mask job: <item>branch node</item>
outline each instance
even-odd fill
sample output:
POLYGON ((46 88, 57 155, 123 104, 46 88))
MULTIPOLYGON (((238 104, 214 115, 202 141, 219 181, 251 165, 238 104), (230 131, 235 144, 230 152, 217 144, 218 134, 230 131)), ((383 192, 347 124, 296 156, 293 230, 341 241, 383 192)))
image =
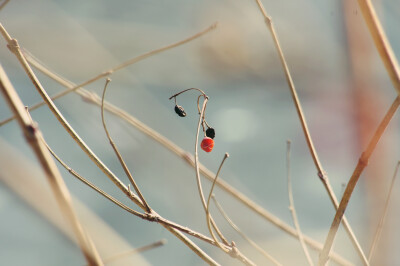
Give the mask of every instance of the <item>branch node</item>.
POLYGON ((239 252, 234 241, 231 241, 231 248, 228 254, 232 257, 235 258, 237 258, 239 254, 239 252))
POLYGON ((360 157, 359 162, 360 166, 365 167, 368 165, 369 161, 369 156, 364 153, 366 152, 363 152, 360 157))
POLYGON ((18 52, 17 51, 21 48, 20 47, 17 40, 15 39, 11 39, 11 40, 7 45, 8 49, 14 54, 18 52))

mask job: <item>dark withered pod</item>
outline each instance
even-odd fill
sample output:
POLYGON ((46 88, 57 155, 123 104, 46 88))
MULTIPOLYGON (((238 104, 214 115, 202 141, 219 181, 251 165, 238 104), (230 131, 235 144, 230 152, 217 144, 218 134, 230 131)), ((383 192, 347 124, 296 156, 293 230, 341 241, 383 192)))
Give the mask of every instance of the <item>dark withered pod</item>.
POLYGON ((215 137, 215 131, 212 127, 208 127, 210 128, 207 128, 206 132, 206 136, 212 139, 216 138, 215 137))
POLYGON ((176 104, 174 109, 177 114, 181 117, 185 117, 186 116, 186 112, 185 112, 183 107, 178 105, 177 106, 176 104))

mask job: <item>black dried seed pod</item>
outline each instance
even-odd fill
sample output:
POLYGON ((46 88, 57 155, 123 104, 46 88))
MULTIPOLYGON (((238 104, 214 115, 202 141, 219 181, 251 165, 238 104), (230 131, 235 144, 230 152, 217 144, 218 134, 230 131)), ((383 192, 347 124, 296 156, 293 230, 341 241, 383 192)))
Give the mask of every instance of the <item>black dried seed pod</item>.
POLYGON ((209 127, 206 131, 206 136, 212 139, 214 139, 215 135, 215 130, 213 128, 209 127))
POLYGON ((183 107, 178 105, 175 105, 175 109, 174 109, 177 114, 181 117, 185 117, 186 116, 186 112, 185 112, 183 107))

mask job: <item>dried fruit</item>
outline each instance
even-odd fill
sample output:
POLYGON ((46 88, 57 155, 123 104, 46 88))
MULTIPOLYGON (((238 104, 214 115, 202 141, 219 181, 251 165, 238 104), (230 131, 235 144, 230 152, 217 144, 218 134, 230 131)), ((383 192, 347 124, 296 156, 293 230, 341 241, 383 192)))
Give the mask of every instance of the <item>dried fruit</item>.
POLYGON ((213 139, 208 137, 204 137, 204 138, 201 143, 201 148, 206 152, 211 152, 214 146, 214 141, 213 139))
POLYGON ((215 131, 212 127, 208 127, 210 128, 207 128, 206 132, 206 136, 212 139, 216 138, 215 137, 215 131))
POLYGON ((185 117, 186 116, 186 112, 185 112, 183 107, 178 105, 175 105, 175 109, 174 109, 177 114, 181 117, 185 117))

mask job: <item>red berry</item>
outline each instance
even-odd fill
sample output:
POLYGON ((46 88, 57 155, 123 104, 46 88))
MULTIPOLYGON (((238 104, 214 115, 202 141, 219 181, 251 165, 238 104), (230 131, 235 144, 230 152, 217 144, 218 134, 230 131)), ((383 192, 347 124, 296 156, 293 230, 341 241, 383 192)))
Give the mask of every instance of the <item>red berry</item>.
POLYGON ((214 146, 214 141, 213 139, 208 137, 204 137, 204 138, 201 143, 201 148, 206 152, 211 152, 214 146))

